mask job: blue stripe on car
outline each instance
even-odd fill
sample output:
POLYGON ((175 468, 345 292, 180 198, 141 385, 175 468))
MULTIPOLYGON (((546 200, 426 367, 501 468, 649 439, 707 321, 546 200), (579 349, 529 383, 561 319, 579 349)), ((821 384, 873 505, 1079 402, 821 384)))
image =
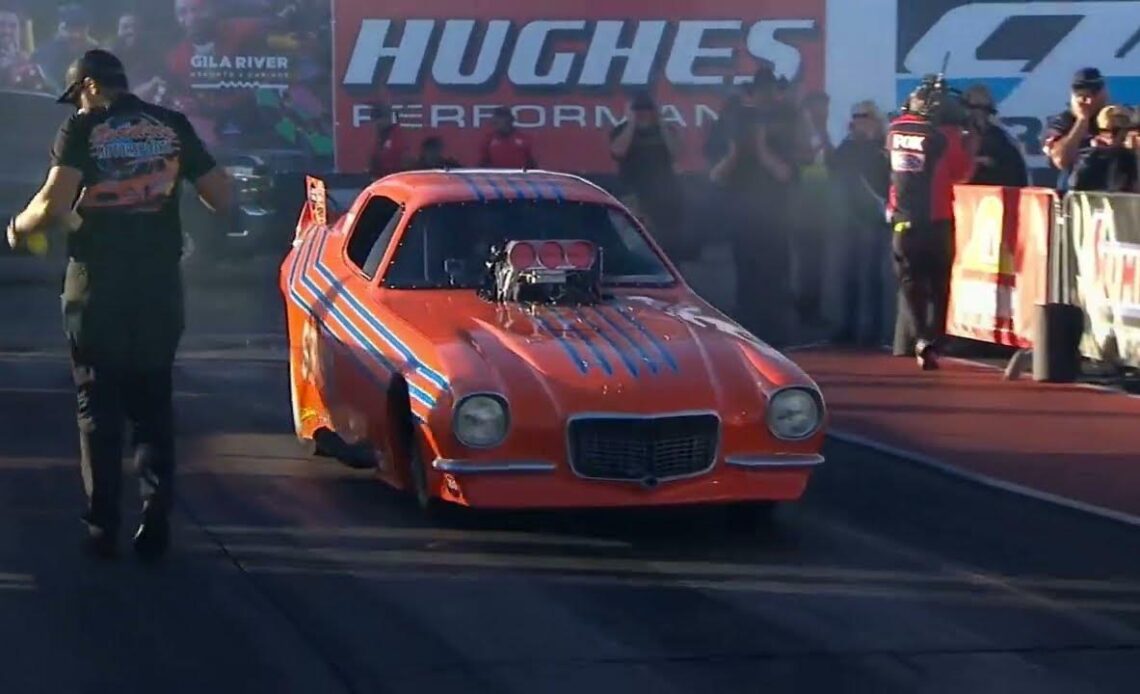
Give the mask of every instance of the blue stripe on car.
POLYGON ((575 316, 609 344, 625 365, 632 376, 639 377, 639 371, 635 362, 619 342, 610 337, 608 333, 602 330, 602 328, 591 322, 582 309, 574 309, 575 316))
POLYGON ((553 309, 543 312, 557 320, 563 329, 567 330, 580 340, 587 347, 597 360, 603 371, 608 375, 613 375, 613 369, 609 362, 601 350, 589 337, 570 322, 566 321, 557 309, 553 309))
MULTIPOLYGON (((301 283, 316 299, 326 312, 327 316, 331 316, 344 332, 363 349, 383 368, 390 373, 397 373, 396 366, 357 329, 327 295, 320 290, 306 272, 302 271, 300 277, 301 283)), ((435 404, 435 397, 410 383, 408 392, 422 403, 430 408, 435 404)), ((311 315, 319 317, 313 305, 306 301, 295 288, 291 288, 291 293, 295 301, 311 315)), ((309 242, 306 250, 305 257, 300 261, 299 266, 308 265, 312 255, 313 246, 318 246, 315 242, 309 242)), ((317 252, 318 258, 327 238, 327 231, 322 236, 317 252)), ((351 351, 354 347, 333 333, 335 337, 351 351)), ((335 293, 337 285, 333 282, 333 290, 335 293)))
POLYGON ((658 366, 654 360, 641 344, 627 333, 618 322, 613 319, 604 311, 597 307, 592 307, 591 310, 634 348, 653 374, 657 374, 659 370, 658 366))
POLYGON ((463 181, 464 181, 470 190, 476 197, 478 201, 485 202, 485 195, 472 178, 466 174, 460 173, 453 174, 457 176, 463 181))
POLYGON ((495 178, 489 175, 484 175, 482 178, 491 188, 495 193, 499 200, 506 200, 507 196, 495 180, 495 178))
POLYGON ((615 306, 614 309, 618 314, 648 339, 655 348, 674 372, 678 372, 679 368, 676 362, 672 356, 667 350, 662 342, 647 329, 633 314, 632 308, 621 306, 615 306))
POLYGON ((521 199, 530 199, 534 197, 528 194, 519 184, 518 180, 512 176, 505 176, 504 179, 506 183, 514 192, 517 197, 521 199))
POLYGON ((557 331, 541 316, 535 315, 534 320, 548 333, 555 338, 579 371, 584 374, 588 372, 588 362, 583 359, 571 343, 557 331))

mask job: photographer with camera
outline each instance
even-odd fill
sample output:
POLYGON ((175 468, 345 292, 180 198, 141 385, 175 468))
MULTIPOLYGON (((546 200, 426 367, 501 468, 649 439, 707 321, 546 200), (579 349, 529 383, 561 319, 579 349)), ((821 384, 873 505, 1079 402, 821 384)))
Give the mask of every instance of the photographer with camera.
POLYGON ((724 115, 724 140, 710 173, 711 180, 721 187, 731 230, 734 236, 734 256, 736 275, 736 310, 744 327, 773 346, 781 346, 791 337, 792 299, 789 240, 786 230, 790 213, 788 201, 797 173, 794 161, 795 143, 780 138, 777 133, 785 126, 776 96, 777 80, 771 70, 762 68, 743 92, 739 107, 724 115))
POLYGON ((680 154, 681 140, 676 127, 661 120, 657 105, 648 93, 640 92, 632 98, 625 119, 610 132, 610 152, 617 164, 623 191, 623 202, 641 218, 646 221, 652 235, 674 261, 687 261, 699 254, 699 240, 687 238, 683 190, 675 170, 676 161, 680 154))
POLYGON ((1098 132, 1092 139, 1088 148, 1082 152, 1074 166, 1069 181, 1069 189, 1076 191, 1092 191, 1114 193, 1140 193, 1140 178, 1138 172, 1137 151, 1129 146, 1136 139, 1132 114, 1123 106, 1111 105, 1103 108, 1098 115, 1096 121, 1098 132))
POLYGON ((953 185, 969 180, 975 167, 964 129, 967 116, 961 97, 939 77, 929 77, 910 95, 903 114, 889 125, 887 137, 887 148, 890 156, 891 174, 887 214, 893 229, 892 253, 903 299, 904 319, 912 326, 916 337, 915 352, 919 365, 925 370, 937 369, 937 348, 945 330, 953 254, 953 185))

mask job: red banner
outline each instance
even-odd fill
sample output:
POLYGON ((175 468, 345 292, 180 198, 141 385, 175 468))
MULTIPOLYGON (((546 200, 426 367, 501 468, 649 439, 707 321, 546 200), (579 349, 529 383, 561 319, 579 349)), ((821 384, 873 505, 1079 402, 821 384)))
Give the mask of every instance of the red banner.
POLYGON ((1016 347, 1031 347, 1035 306, 1047 300, 1048 265, 1048 245, 1054 222, 1054 191, 1042 188, 1008 188, 961 185, 955 187, 955 259, 953 267, 947 330, 950 335, 1016 347))
POLYGON ((576 4, 562 0, 507 0, 467 5, 455 20, 458 4, 439 0, 334 0, 335 133, 338 172, 363 172, 377 136, 370 118, 373 103, 389 104, 411 136, 413 149, 429 134, 442 137, 447 155, 466 165, 478 165, 478 151, 496 106, 511 106, 518 127, 533 138, 538 166, 585 173, 610 172, 614 167, 608 151, 608 133, 624 116, 631 90, 647 90, 656 98, 664 120, 680 127, 685 147, 681 167, 690 170, 702 166, 701 145, 731 86, 749 80, 762 59, 775 65, 776 74, 797 81, 800 94, 823 88, 825 0, 723 0, 717 4, 694 0, 611 0, 605 3, 576 4))

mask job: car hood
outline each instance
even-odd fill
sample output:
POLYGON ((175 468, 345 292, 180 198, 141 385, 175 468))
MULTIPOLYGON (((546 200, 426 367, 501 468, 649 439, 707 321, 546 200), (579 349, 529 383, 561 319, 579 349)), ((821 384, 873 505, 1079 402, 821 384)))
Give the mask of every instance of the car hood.
POLYGON ((785 385, 814 385, 798 366, 697 298, 624 295, 595 306, 573 307, 502 305, 484 301, 472 293, 432 292, 432 296, 411 294, 384 300, 389 309, 433 347, 435 362, 460 396, 467 392, 492 391, 545 408, 545 413, 607 412, 653 412, 673 410, 751 411, 772 391, 785 385))

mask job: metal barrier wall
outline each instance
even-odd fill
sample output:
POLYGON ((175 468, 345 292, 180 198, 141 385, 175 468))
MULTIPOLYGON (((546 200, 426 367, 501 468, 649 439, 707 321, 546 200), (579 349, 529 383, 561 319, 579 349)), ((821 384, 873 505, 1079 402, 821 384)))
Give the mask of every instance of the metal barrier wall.
POLYGON ((1062 302, 1079 306, 1085 314, 1085 328, 1080 351, 1088 358, 1140 368, 1140 273, 1137 266, 1140 261, 1140 194, 1070 192, 1064 200, 1063 233, 1058 234, 1056 250, 1060 260, 1058 289, 1062 302))
POLYGON ((1078 305, 1085 314, 1081 353, 1088 358, 1140 367, 1140 194, 1071 192, 1060 198, 1049 188, 1008 188, 962 185, 955 188, 956 254, 953 269, 947 331, 951 335, 1016 347, 1032 347, 1038 304, 1078 305))

